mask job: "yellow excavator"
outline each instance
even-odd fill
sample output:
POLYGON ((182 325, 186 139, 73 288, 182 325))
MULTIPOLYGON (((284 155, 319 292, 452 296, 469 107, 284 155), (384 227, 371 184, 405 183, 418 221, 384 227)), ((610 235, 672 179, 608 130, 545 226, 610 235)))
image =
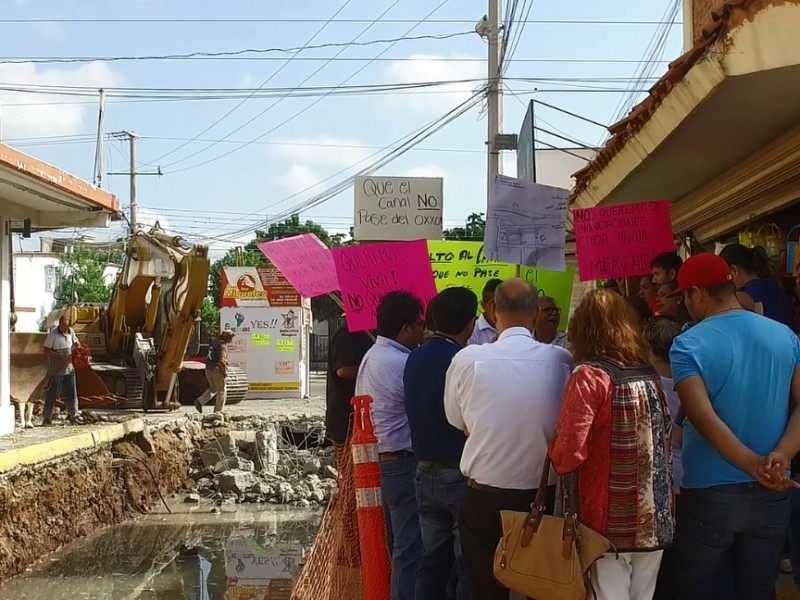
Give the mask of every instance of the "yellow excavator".
MULTIPOLYGON (((207 288, 210 266, 207 246, 201 244, 187 245, 180 236, 173 236, 157 226, 147 231, 139 230, 128 239, 123 266, 115 285, 108 306, 71 306, 67 309, 78 338, 90 351, 91 363, 76 368, 76 383, 82 406, 87 408, 113 405, 122 408, 142 407, 145 411, 175 409, 182 403, 190 403, 208 387, 202 362, 184 360, 207 288)), ((12 333, 12 396, 24 401, 40 399, 31 396, 42 388, 44 360, 34 358, 34 352, 40 357, 44 334, 12 333)), ((227 403, 234 404, 243 400, 247 391, 247 379, 242 369, 229 367, 227 403)))

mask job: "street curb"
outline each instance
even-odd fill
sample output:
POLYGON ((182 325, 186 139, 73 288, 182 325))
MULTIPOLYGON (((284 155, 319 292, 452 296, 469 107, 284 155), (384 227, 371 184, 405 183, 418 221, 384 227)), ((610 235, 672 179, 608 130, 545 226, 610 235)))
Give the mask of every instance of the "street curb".
POLYGON ((77 451, 89 449, 112 443, 132 433, 137 433, 143 431, 147 424, 141 419, 133 419, 125 422, 107 426, 88 432, 84 432, 0 453, 0 474, 9 472, 21 466, 31 465, 51 460, 68 455, 77 451))

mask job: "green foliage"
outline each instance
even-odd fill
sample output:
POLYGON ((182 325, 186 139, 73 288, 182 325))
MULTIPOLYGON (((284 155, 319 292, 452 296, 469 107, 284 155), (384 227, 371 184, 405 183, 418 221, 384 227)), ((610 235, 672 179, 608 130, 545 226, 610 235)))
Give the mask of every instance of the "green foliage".
POLYGON ((484 213, 472 213, 467 219, 464 227, 458 227, 446 230, 442 233, 445 240, 476 241, 482 242, 484 238, 485 228, 485 224, 484 213))
POLYGON ((219 332, 220 310, 209 296, 203 299, 200 311, 201 321, 200 325, 201 329, 200 336, 201 340, 206 342, 212 340, 219 332))
POLYGON ((55 294, 55 308, 60 308, 71 304, 76 297, 79 303, 109 303, 114 283, 106 284, 103 278, 103 272, 107 264, 121 264, 123 260, 123 252, 115 250, 99 250, 80 243, 75 243, 60 257, 63 276, 60 284, 55 294))
MULTIPOLYGON (((242 248, 228 251, 223 257, 213 263, 209 279, 210 303, 208 310, 208 319, 215 318, 214 332, 218 328, 219 318, 219 307, 221 303, 221 276, 222 266, 257 266, 268 265, 269 262, 257 246, 261 242, 281 239, 307 233, 314 233, 327 247, 336 247, 350 243, 345 234, 331 234, 320 225, 312 221, 301 222, 297 214, 280 223, 272 224, 266 231, 260 230, 255 231, 255 238, 242 248), (213 318, 212 309, 216 311, 216 317, 213 318)), ((312 298, 312 310, 316 320, 334 320, 339 318, 341 310, 329 296, 312 298)), ((204 324, 206 323, 206 311, 202 316, 204 324)))

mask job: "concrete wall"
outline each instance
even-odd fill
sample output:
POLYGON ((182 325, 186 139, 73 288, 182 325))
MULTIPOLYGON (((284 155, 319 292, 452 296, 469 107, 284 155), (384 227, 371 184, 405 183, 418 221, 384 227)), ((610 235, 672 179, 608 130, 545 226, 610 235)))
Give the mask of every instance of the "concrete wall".
POLYGON ((48 253, 27 253, 13 255, 15 308, 17 315, 16 331, 23 332, 39 332, 39 324, 43 317, 50 313, 55 302, 55 292, 60 281, 62 270, 61 263, 57 255, 48 253))

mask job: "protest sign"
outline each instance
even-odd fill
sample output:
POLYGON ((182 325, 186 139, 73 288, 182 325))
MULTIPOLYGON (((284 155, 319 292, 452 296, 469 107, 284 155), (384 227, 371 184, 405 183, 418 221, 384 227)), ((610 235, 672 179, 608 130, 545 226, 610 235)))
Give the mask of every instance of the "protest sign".
POLYGON ((376 325, 376 313, 379 302, 386 293, 397 290, 407 291, 418 297, 425 307, 436 292, 425 240, 335 248, 332 253, 338 277, 349 330, 353 332, 375 329, 376 325))
MULTIPOLYGON (((480 300, 485 283, 494 278, 505 280, 515 276, 517 266, 490 260, 485 256, 482 242, 440 241, 428 240, 427 245, 437 292, 449 287, 466 287, 472 290, 480 300)), ((534 284, 542 295, 553 297, 562 309, 561 328, 565 330, 568 320, 575 270, 575 265, 568 265, 565 272, 550 271, 524 266, 520 268, 520 276, 534 284)))
POLYGON ((499 261, 559 271, 564 271, 566 265, 564 256, 565 236, 565 223, 569 192, 563 189, 534 183, 496 174, 490 186, 484 239, 486 256, 499 261))
POLYGON ((335 269, 330 251, 314 234, 303 234, 297 236, 258 244, 259 249, 280 271, 292 285, 304 297, 315 297, 329 293, 338 289, 338 282, 335 269))
POLYGON ((579 273, 582 281, 624 277, 641 276, 649 273, 651 260, 660 253, 675 250, 668 200, 573 210, 573 217, 579 273))
POLYGON ((355 195, 354 238, 359 241, 402 241, 424 239, 442 239, 443 178, 413 178, 362 176, 355 179, 355 195))

